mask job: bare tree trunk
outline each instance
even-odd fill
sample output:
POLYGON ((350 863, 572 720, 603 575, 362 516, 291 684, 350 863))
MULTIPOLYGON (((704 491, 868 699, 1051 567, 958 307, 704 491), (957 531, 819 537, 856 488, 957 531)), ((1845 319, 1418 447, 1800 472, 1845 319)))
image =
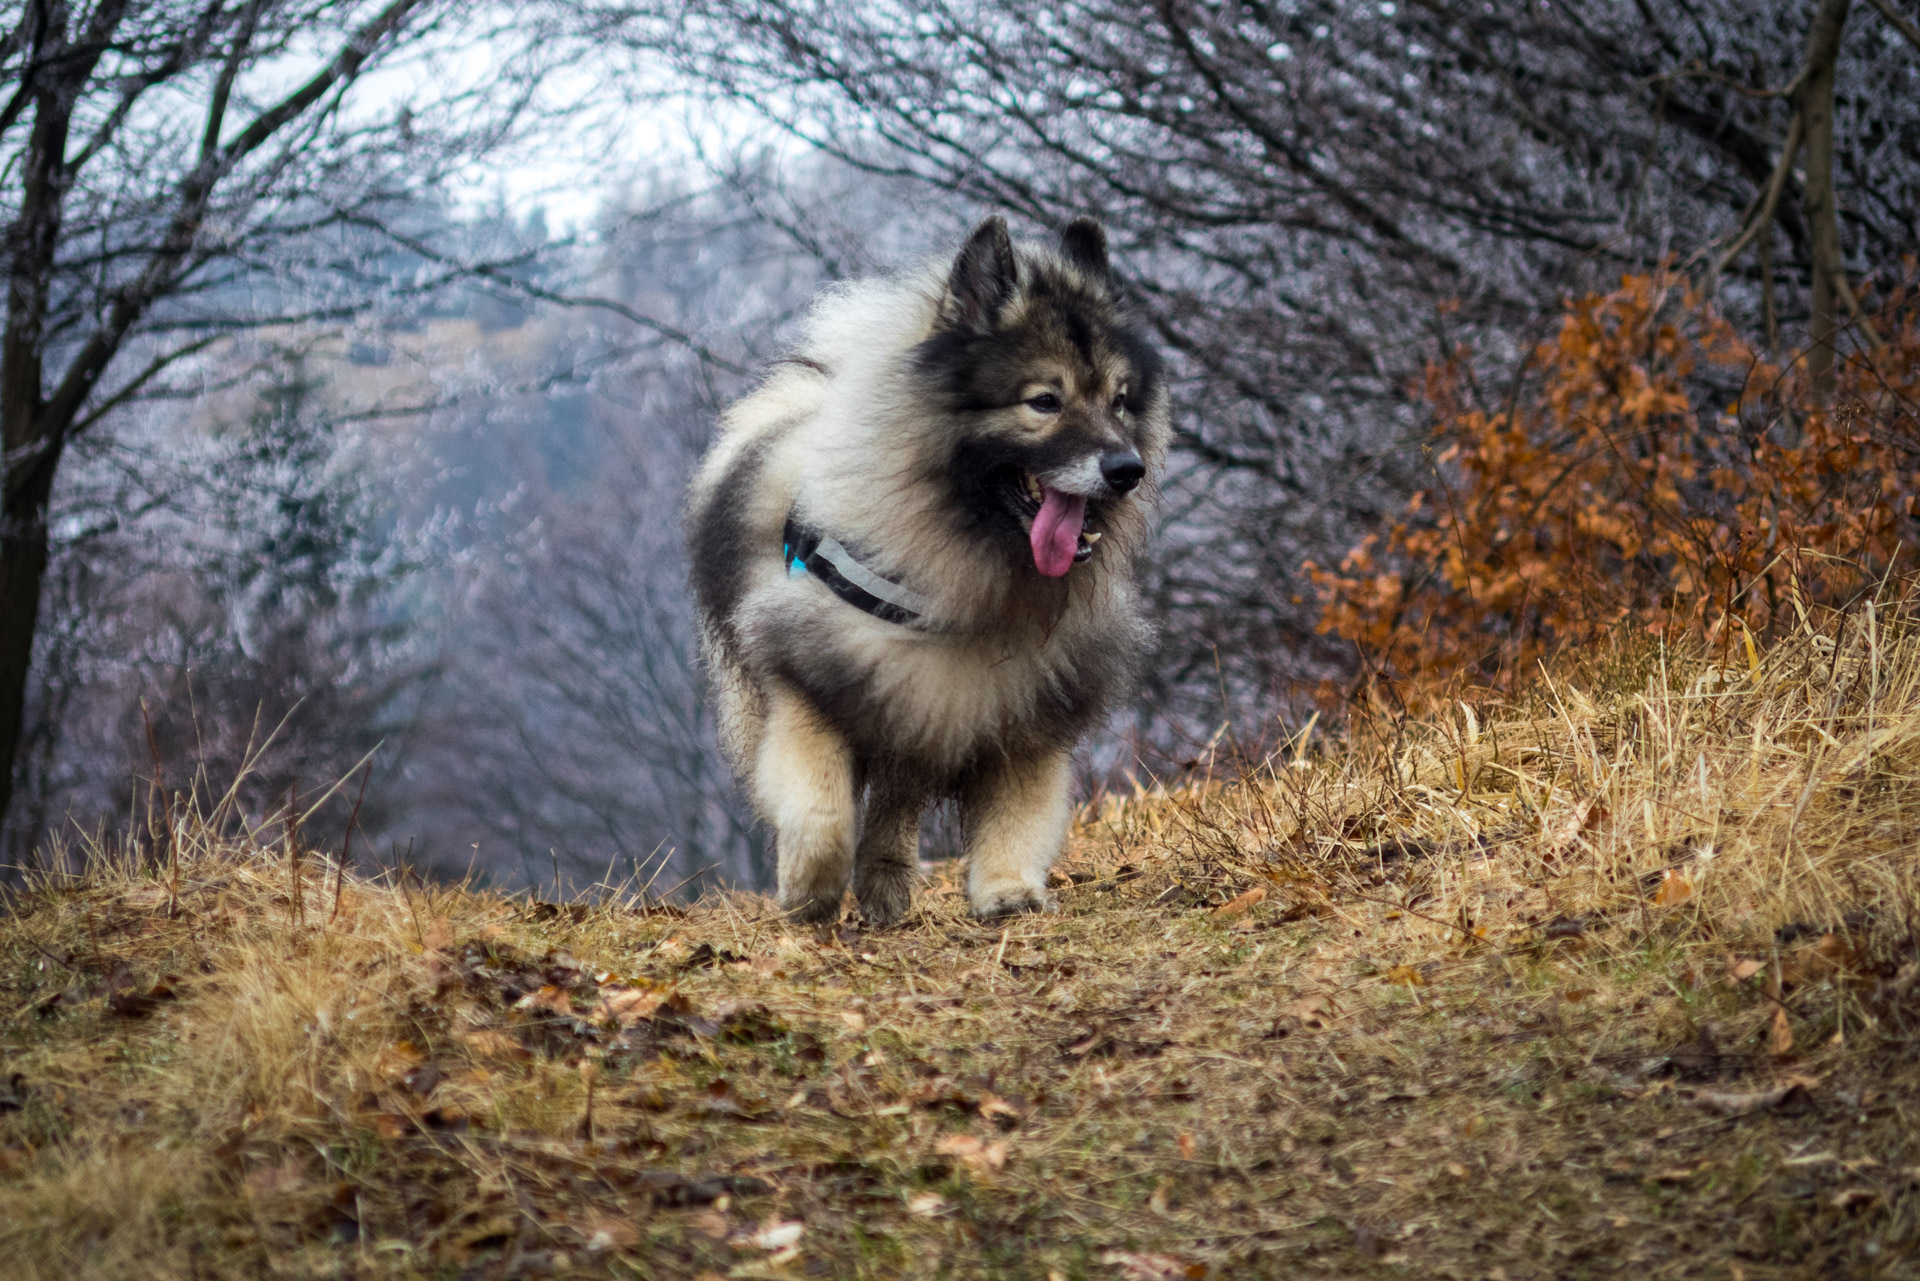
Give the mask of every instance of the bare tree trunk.
MULTIPOLYGON (((15 249, 8 263, 6 326, 0 342, 0 821, 5 819, 12 796, 42 585, 48 561, 47 511, 61 443, 49 427, 44 386, 45 328, 52 270, 60 234, 66 156, 76 87, 91 74, 100 52, 73 52, 66 47, 63 14, 37 11, 36 53, 69 55, 72 79, 49 79, 33 97, 35 117, 24 166, 20 213, 12 234, 15 249)), ((102 6, 108 24, 117 22, 119 6, 102 6)))
POLYGON ((39 492, 24 493, 8 501, 5 534, 0 536, 0 818, 6 814, 12 797, 14 771, 25 720, 25 702, 41 591, 48 560, 48 537, 46 519, 47 487, 39 487, 39 492))
POLYGON ((1852 0, 1822 0, 1809 28, 1806 58, 1794 101, 1803 125, 1805 153, 1804 207, 1809 225, 1812 266, 1809 371, 1815 403, 1823 407, 1831 403, 1835 380, 1833 367, 1838 334, 1837 305, 1846 289, 1834 183, 1834 81, 1838 50, 1852 0))

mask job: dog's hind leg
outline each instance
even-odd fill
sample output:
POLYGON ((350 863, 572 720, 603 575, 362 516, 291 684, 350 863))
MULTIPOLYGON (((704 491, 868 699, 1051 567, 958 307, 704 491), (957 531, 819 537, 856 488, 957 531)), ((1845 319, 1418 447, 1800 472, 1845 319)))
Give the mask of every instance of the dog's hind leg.
POLYGON ((1044 910, 1050 905, 1045 887, 1048 870, 1062 848, 1071 818, 1069 755, 1064 752, 1034 760, 996 762, 975 779, 961 799, 969 865, 969 899, 974 915, 991 918, 1020 912, 1044 910))
POLYGON ((848 745, 798 696, 786 690, 771 691, 753 777, 756 806, 776 832, 778 898, 782 908, 803 922, 829 922, 838 916, 851 871, 855 823, 854 768, 848 745))
POLYGON ((854 890, 863 916, 874 926, 892 925, 903 917, 911 906, 912 886, 918 871, 919 822, 926 797, 909 782, 880 775, 871 782, 854 864, 854 890))

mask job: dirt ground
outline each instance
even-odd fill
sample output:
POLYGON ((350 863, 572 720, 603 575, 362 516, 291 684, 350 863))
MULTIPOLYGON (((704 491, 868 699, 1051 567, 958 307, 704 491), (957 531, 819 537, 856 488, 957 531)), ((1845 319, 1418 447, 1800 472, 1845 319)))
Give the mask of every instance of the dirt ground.
MULTIPOLYGON (((1874 992, 1788 1023, 1793 1045, 1774 1054, 1765 977, 1645 943, 1625 965, 1598 922, 1559 917, 1509 942, 1435 945, 1379 895, 1312 915, 1272 894, 1195 900, 1175 877, 1075 868, 1058 913, 990 927, 970 922, 945 876, 906 930, 798 932, 753 899, 650 915, 351 885, 331 923, 294 924, 270 870, 239 864, 168 895, 151 885, 46 894, 8 924, 0 1176, 4 1241, 37 1275, 810 1276, 1198 1277, 1203 1276, 1909 1276, 1920 1266, 1920 1065, 1867 1030, 1874 992), (74 916, 87 920, 87 948, 71 948, 74 916)), ((1787 956, 1838 953, 1831 933, 1787 956)))

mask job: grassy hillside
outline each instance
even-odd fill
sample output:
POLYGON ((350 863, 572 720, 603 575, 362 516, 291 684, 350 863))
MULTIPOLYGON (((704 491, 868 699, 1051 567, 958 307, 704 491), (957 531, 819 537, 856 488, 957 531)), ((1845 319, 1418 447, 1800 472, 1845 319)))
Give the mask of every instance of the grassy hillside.
POLYGON ((11 1277, 1260 1277, 1914 1276, 1920 1267, 1920 638, 1907 618, 1868 612, 1715 666, 1652 649, 1565 666, 1524 705, 1460 710, 1330 747, 1299 742, 1255 771, 1200 761, 1189 784, 1106 801, 1082 819, 1059 871, 1060 912, 986 926, 967 918, 953 868, 935 869, 906 928, 799 930, 758 897, 710 898, 684 910, 612 894, 596 905, 531 903, 466 889, 355 879, 183 818, 163 864, 142 873, 105 858, 20 896, 0 924, 0 1266, 11 1277))

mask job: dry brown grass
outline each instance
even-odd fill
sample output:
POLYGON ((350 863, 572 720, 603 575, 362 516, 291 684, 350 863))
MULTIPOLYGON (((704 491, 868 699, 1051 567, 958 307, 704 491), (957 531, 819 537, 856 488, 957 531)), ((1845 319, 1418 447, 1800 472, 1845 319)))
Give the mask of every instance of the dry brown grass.
POLYGON ((0 1268, 18 1278, 296 1276, 1570 1276, 1913 1276, 1920 1256, 1919 983, 1920 636, 1908 611, 1882 609, 1734 655, 1729 669, 1641 644, 1563 667, 1523 706, 1485 708, 1319 752, 1289 750, 1249 777, 1108 799, 1077 828, 1054 913, 987 927, 966 918, 952 869, 937 869, 905 929, 812 935, 751 896, 713 897, 682 911, 633 902, 543 906, 477 891, 349 880, 336 915, 328 872, 181 820, 177 871, 134 872, 106 857, 21 895, 0 925, 0 1268))

